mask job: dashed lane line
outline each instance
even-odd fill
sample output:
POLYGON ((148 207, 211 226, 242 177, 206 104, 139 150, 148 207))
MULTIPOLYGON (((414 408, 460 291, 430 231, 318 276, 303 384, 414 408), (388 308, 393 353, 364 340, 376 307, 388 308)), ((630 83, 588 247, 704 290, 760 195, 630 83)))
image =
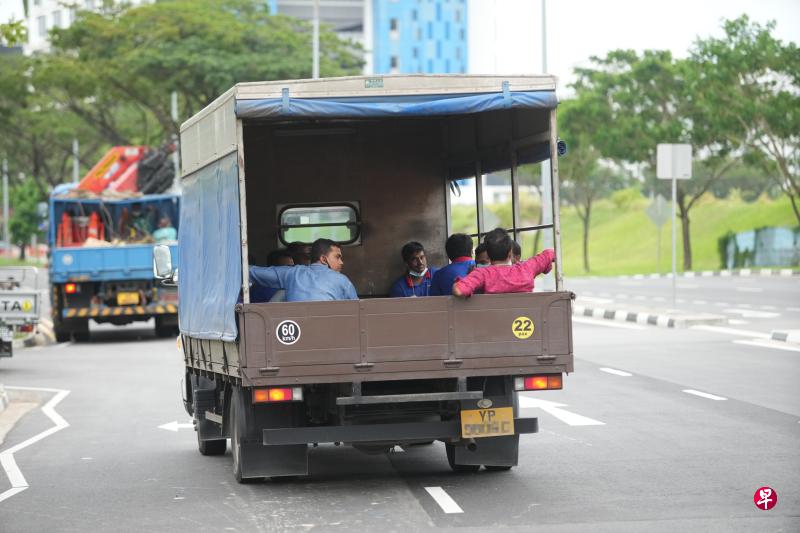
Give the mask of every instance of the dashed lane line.
POLYGON ((15 453, 69 426, 68 422, 55 411, 55 407, 68 395, 70 391, 58 389, 6 386, 6 389, 32 391, 51 392, 56 393, 40 410, 56 425, 0 453, 0 466, 5 472, 11 484, 11 488, 0 494, 0 502, 28 489, 29 485, 17 464, 14 457, 15 453))
POLYGON ((462 509, 442 487, 425 487, 425 489, 428 493, 446 514, 454 514, 463 513, 462 509))
POLYGON ((647 328, 644 326, 609 320, 585 318, 587 317, 572 316, 572 323, 578 323, 594 325, 614 328, 642 330, 647 328))
POLYGON ((624 377, 629 377, 633 376, 633 374, 623 371, 612 368, 604 367, 599 368, 599 370, 610 374, 611 374, 624 377))
POLYGON ((682 391, 682 392, 704 398, 716 401, 723 401, 727 400, 727 398, 691 389, 686 389, 682 391))

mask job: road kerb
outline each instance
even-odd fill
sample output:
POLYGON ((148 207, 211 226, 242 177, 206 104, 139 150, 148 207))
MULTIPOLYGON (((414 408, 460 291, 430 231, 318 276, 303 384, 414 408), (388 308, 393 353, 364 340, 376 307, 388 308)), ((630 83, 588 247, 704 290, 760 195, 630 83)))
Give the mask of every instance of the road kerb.
POLYGON ((599 319, 621 321, 667 328, 686 328, 696 325, 723 325, 728 324, 728 319, 724 315, 680 313, 670 313, 646 311, 631 311, 623 309, 611 309, 587 306, 577 304, 573 306, 573 315, 599 319))
POLYGON ((771 340, 792 343, 800 344, 800 330, 795 329, 793 330, 772 330, 771 335, 771 340))
POLYGON ((8 396, 2 384, 0 384, 0 412, 4 411, 7 406, 8 406, 9 402, 8 396))
MULTIPOLYGON (((800 270, 788 268, 762 268, 758 269, 742 268, 743 269, 733 270, 726 269, 715 271, 702 271, 698 272, 688 271, 676 274, 678 278, 712 277, 749 277, 753 276, 766 277, 776 276, 779 277, 787 277, 800 276, 800 270)), ((618 275, 617 279, 626 279, 641 280, 646 278, 650 279, 671 278, 671 273, 663 274, 653 273, 655 274, 618 275)), ((593 280, 598 277, 592 276, 593 280)))

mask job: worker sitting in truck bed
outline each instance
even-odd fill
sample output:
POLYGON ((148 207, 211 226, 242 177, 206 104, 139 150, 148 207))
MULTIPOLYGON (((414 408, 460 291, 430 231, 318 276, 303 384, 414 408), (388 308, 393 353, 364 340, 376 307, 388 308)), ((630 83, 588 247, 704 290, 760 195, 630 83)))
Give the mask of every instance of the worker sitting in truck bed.
POLYGON ((312 264, 308 266, 303 265, 262 267, 254 266, 250 267, 250 282, 255 285, 286 290, 286 302, 299 301, 352 300, 359 298, 351 281, 341 273, 343 267, 342 248, 332 240, 322 238, 315 240, 311 247, 312 264))
POLYGON ((451 264, 439 269, 432 277, 430 296, 448 295, 452 295, 452 287, 455 280, 466 276, 473 267, 474 269, 475 262, 472 257, 472 238, 468 235, 461 233, 457 233, 450 236, 445 243, 445 250, 451 264))
POLYGON ((464 278, 458 280, 453 284, 452 294, 459 297, 467 297, 481 290, 486 294, 511 293, 519 293, 532 292, 534 285, 535 276, 550 271, 555 256, 553 249, 547 249, 533 258, 513 264, 513 241, 502 228, 496 228, 487 234, 484 240, 489 257, 492 263, 489 267, 477 268, 464 278))
POLYGON ((431 283, 432 277, 436 270, 435 268, 428 268, 427 260, 423 245, 418 242, 413 241, 405 244, 401 250, 401 256, 407 268, 406 274, 397 279, 392 286, 390 292, 390 297, 411 297, 426 296, 430 295, 431 283))

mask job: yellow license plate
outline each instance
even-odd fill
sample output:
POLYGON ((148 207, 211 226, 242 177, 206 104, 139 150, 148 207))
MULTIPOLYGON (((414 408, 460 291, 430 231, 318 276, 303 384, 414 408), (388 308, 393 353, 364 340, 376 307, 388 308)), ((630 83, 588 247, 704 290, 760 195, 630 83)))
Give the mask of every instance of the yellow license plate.
POLYGON ((512 406, 495 408, 471 410, 461 410, 462 438, 474 438, 510 435, 514 435, 514 419, 512 406))
POLYGON ((136 292, 121 292, 117 294, 117 305, 139 305, 139 294, 136 292))

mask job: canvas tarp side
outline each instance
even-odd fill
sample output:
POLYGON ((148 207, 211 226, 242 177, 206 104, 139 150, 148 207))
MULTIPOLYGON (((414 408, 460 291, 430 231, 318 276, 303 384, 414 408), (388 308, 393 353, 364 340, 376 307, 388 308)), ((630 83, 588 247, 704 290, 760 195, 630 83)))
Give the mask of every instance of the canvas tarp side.
POLYGON ((479 113, 505 109, 554 109, 558 103, 555 91, 507 91, 493 93, 367 97, 308 99, 292 98, 288 92, 281 98, 251 99, 237 99, 235 108, 236 116, 240 118, 320 117, 337 118, 408 117, 436 116, 479 113))
POLYGON ((242 270, 240 240, 240 223, 237 154, 234 152, 196 171, 182 180, 183 191, 180 221, 179 264, 180 329, 182 333, 196 338, 229 341, 235 340, 237 333, 234 308, 240 292, 242 270))

